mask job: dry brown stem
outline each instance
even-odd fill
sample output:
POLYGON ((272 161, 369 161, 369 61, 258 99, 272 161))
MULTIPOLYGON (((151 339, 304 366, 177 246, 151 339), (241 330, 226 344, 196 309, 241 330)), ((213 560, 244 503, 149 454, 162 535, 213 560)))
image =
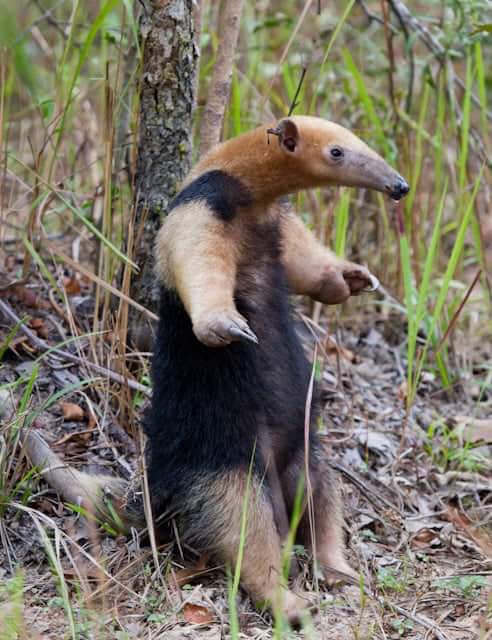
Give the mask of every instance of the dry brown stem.
POLYGON ((223 0, 221 8, 219 22, 219 46, 210 84, 207 99, 200 130, 200 156, 204 155, 208 150, 219 142, 221 133, 225 109, 229 94, 231 82, 234 54, 238 41, 243 0, 223 0))

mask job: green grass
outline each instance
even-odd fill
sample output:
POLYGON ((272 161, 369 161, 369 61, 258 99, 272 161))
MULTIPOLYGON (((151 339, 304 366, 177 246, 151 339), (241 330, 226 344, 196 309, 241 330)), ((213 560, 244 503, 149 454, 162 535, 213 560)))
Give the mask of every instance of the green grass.
POLYGON ((478 451, 476 445, 470 442, 462 441, 454 428, 447 425, 444 420, 439 420, 429 425, 427 430, 424 443, 424 449, 436 466, 443 472, 450 471, 479 472, 487 469, 487 462, 485 456, 478 451))
MULTIPOLYGON (((405 408, 410 417, 426 371, 437 378, 441 389, 452 391, 458 381, 479 387, 477 406, 492 392, 492 370, 481 362, 478 347, 490 341, 491 301, 485 275, 491 264, 483 239, 485 185, 489 184, 492 149, 490 110, 492 42, 487 30, 486 3, 481 0, 447 2, 428 1, 424 23, 445 49, 445 60, 437 60, 412 33, 407 40, 400 32, 392 38, 397 62, 392 73, 383 25, 368 23, 358 2, 322 3, 324 11, 319 17, 313 1, 280 67, 278 62, 306 4, 300 0, 277 4, 246 2, 224 131, 226 136, 237 136, 262 121, 265 104, 278 118, 288 113, 303 67, 308 69, 295 112, 321 115, 342 123, 367 141, 408 179, 412 189, 406 201, 396 207, 382 196, 348 189, 301 194, 294 199, 297 210, 315 234, 339 254, 367 264, 390 295, 352 300, 336 317, 360 321, 372 303, 379 318, 396 313, 407 323, 398 348, 406 383, 405 408), (405 110, 412 53, 415 65, 410 111, 405 110), (463 307, 462 302, 479 267, 483 273, 463 307), (390 74, 396 97, 394 105, 389 94, 390 74), (453 73, 463 81, 463 89, 453 83, 453 73)), ((53 297, 63 308, 66 296, 63 281, 63 264, 55 257, 60 244, 102 281, 122 291, 120 270, 130 273, 137 267, 127 242, 133 195, 127 171, 115 171, 112 163, 123 139, 130 171, 134 170, 139 101, 133 87, 138 81, 140 51, 131 1, 44 2, 50 20, 32 3, 22 5, 0 0, 0 138, 2 198, 0 205, 1 265, 9 254, 20 257, 8 274, 8 281, 28 281, 43 298, 53 297), (118 129, 127 114, 129 131, 118 129)), ((33 354, 35 362, 30 372, 0 385, 15 400, 15 415, 0 431, 0 513, 29 514, 34 479, 20 461, 19 428, 28 426, 71 393, 86 393, 103 413, 112 410, 129 429, 135 422, 133 410, 144 402, 140 394, 125 395, 90 375, 61 390, 41 393, 40 373, 47 357, 33 354)), ((98 283, 89 293, 102 302, 91 332, 74 324, 57 346, 85 349, 96 363, 120 367, 120 354, 134 358, 136 380, 149 376, 146 357, 130 354, 120 338, 124 324, 107 289, 98 283)), ((61 563, 71 544, 46 519, 36 521, 71 638, 90 617, 84 606, 91 588, 77 592, 68 587, 61 563)), ((441 469, 476 470, 481 463, 472 447, 456 441, 443 420, 430 425, 423 449, 441 469)), ((0 601, 11 600, 6 640, 22 635, 23 575, 18 572, 0 588, 0 601)), ((203 99, 218 47, 213 11, 204 11, 199 97, 203 99)), ((236 605, 241 557, 228 589, 232 638, 239 635, 239 618, 236 605)), ((0 363, 10 355, 20 335, 18 326, 10 326, 1 334, 0 363)), ((248 515, 242 515, 240 546, 244 545, 248 515)), ((332 321, 334 312, 323 308, 320 321, 332 321)), ((394 631, 404 636, 407 622, 401 619, 394 631)), ((194 131, 198 131, 203 101, 199 101, 194 131)), ((284 626, 279 617, 274 632, 282 638, 284 626)), ((287 545, 287 559, 294 543, 292 532, 287 545)), ((22 320, 39 312, 30 308, 22 320)))
POLYGON ((0 584, 0 622, 1 636, 2 640, 16 640, 22 632, 23 624, 23 600, 24 578, 22 572, 18 571, 13 577, 8 579, 0 584))

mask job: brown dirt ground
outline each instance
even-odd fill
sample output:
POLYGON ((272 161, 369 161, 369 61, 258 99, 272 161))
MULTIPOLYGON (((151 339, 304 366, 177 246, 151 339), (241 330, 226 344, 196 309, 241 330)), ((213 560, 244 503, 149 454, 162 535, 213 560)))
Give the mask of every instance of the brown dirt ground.
MULTIPOLYGON (((433 375, 425 374, 412 414, 406 418, 404 407, 404 326, 400 317, 373 311, 354 322, 347 316, 337 333, 344 350, 337 357, 330 341, 320 371, 324 402, 321 428, 342 479, 350 564, 360 571, 366 594, 358 587, 340 587, 331 591, 315 584, 307 562, 301 562, 302 570, 296 586, 318 609, 302 634, 287 631, 282 637, 300 637, 336 640, 389 638, 468 640, 492 637, 489 598, 492 576, 490 529, 491 513, 490 448, 484 444, 464 449, 454 428, 456 415, 490 418, 491 398, 484 394, 477 401, 478 390, 465 379, 445 394, 433 375), (429 426, 441 424, 429 438, 429 426), (473 464, 476 455, 482 456, 482 464, 473 464)), ((140 544, 138 538, 104 537, 58 501, 44 484, 32 479, 24 512, 14 505, 8 508, 1 523, 0 582, 20 568, 24 575, 23 638, 56 638, 71 637, 55 574, 38 531, 43 526, 60 561, 73 606, 77 638, 195 638, 214 639, 229 637, 226 576, 219 570, 212 570, 184 588, 178 588, 175 580, 183 577, 178 553, 163 549, 158 554, 162 579, 155 567, 150 549, 140 544), (83 552, 98 560, 95 565, 83 552)), ((129 476, 136 463, 136 444, 117 421, 113 395, 115 386, 101 382, 64 398, 84 408, 83 421, 64 420, 59 401, 38 414, 33 424, 71 463, 84 468, 129 476), (90 407, 94 409, 95 419, 89 419, 90 407)), ((37 409, 52 394, 88 376, 81 368, 44 358, 35 386, 32 408, 37 409)), ((238 602, 240 638, 273 638, 269 616, 255 611, 243 593, 238 602)), ((33 366, 27 342, 18 341, 0 369, 0 383, 12 382, 33 366)), ((0 620, 7 620, 11 606, 0 589, 0 620)), ((50 327, 49 340, 57 341, 48 313, 38 312, 50 327)), ((16 457, 15 472, 19 478, 27 467, 16 457)), ((12 500, 22 504, 22 496, 17 490, 12 500)), ((8 326, 2 321, 0 330, 4 336, 8 326)), ((312 345, 306 333, 306 346, 312 353, 312 345)), ((7 639, 6 631, 0 630, 0 638, 7 639)), ((477 352, 478 361, 487 356, 477 352)))

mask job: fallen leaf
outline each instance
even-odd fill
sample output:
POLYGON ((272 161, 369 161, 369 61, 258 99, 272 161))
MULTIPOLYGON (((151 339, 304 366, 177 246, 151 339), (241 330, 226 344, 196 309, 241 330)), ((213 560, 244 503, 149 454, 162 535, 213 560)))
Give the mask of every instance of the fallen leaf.
POLYGON ((455 606, 454 613, 455 618, 460 618, 464 616, 466 612, 466 610, 465 606, 461 603, 460 603, 455 606))
POLYGON ((462 532, 479 547, 485 557, 492 559, 492 541, 487 532, 477 527, 465 513, 456 507, 449 505, 443 515, 444 518, 453 524, 458 530, 462 532))
POLYGON ((193 567, 185 568, 179 570, 174 573, 177 586, 181 587, 191 582, 198 577, 207 570, 207 565, 208 557, 206 554, 202 554, 196 563, 193 567))
POLYGON ((22 285, 16 285, 12 287, 12 292, 15 296, 19 302, 27 306, 36 308, 41 309, 49 309, 52 307, 48 301, 44 300, 38 295, 34 289, 26 287, 22 285))
POLYGON ((204 625, 214 623, 215 618, 211 611, 205 607, 201 605, 197 605, 190 603, 185 603, 183 610, 183 614, 186 621, 193 624, 200 624, 204 625))
POLYGON ((417 549, 422 549, 426 548, 430 545, 432 541, 439 538, 439 533, 431 529, 425 528, 420 530, 417 534, 412 537, 410 543, 412 548, 417 549))
POLYGON ((90 430, 94 429, 97 423, 96 417, 93 410, 89 410, 88 413, 88 427, 90 430))
POLYGON ((370 450, 384 457, 391 457, 395 450, 395 446, 391 439, 383 433, 373 432, 374 431, 368 432, 365 430, 357 430, 355 434, 360 445, 366 449, 370 450))
POLYGON ((406 402, 407 397, 408 393, 408 388, 407 381, 403 381, 399 386, 397 392, 398 399, 403 403, 406 402))
POLYGON ((357 359, 356 354, 348 349, 347 349, 342 346, 337 344, 335 340, 328 335, 324 344, 324 348, 328 356, 335 356, 337 355, 348 362, 355 363, 357 359))
POLYGON ((45 339, 48 338, 48 330, 43 319, 41 318, 32 318, 30 322, 30 327, 41 337, 45 339))
POLYGON ((14 402, 12 393, 7 389, 0 389, 0 418, 5 418, 9 419, 11 415, 13 415, 16 406, 14 402))
POLYGON ((77 295, 81 292, 80 280, 74 275, 70 277, 64 277, 63 283, 65 290, 68 295, 77 295))
POLYGON ((62 402, 61 406, 63 413, 63 419, 66 421, 80 421, 84 420, 84 412, 81 407, 74 403, 66 402, 62 402))
POLYGON ((5 258, 4 264, 5 266, 6 271, 12 271, 15 269, 17 261, 17 257, 13 254, 8 254, 5 258))

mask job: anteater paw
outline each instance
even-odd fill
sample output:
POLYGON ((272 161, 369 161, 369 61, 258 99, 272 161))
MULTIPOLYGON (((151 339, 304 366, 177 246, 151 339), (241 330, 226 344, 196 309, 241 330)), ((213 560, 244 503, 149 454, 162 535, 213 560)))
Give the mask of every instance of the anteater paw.
POLYGON ((339 304, 347 300, 350 296, 373 291, 377 289, 379 285, 378 281, 366 268, 351 262, 341 260, 340 264, 334 265, 329 265, 324 271, 318 291, 314 297, 325 304, 339 304))
POLYGON ((324 581, 327 586, 331 588, 339 584, 343 584, 358 585, 360 580, 359 576, 342 557, 331 560, 329 564, 323 564, 320 568, 319 578, 324 581))
POLYGON ((365 268, 354 263, 348 263, 347 267, 343 269, 343 278, 349 287, 351 296, 366 292, 372 292, 378 289, 379 285, 379 280, 365 268))
POLYGON ((285 598, 283 608, 283 612, 288 622, 293 629, 300 630, 302 626, 303 619, 306 619, 308 612, 308 607, 309 603, 298 595, 288 591, 285 598))
POLYGON ((257 344, 258 340, 256 336, 249 326, 246 320, 236 310, 222 310, 212 312, 204 315, 194 321, 193 326, 194 333, 200 342, 210 347, 216 347, 225 346, 235 341, 249 341, 257 344))

